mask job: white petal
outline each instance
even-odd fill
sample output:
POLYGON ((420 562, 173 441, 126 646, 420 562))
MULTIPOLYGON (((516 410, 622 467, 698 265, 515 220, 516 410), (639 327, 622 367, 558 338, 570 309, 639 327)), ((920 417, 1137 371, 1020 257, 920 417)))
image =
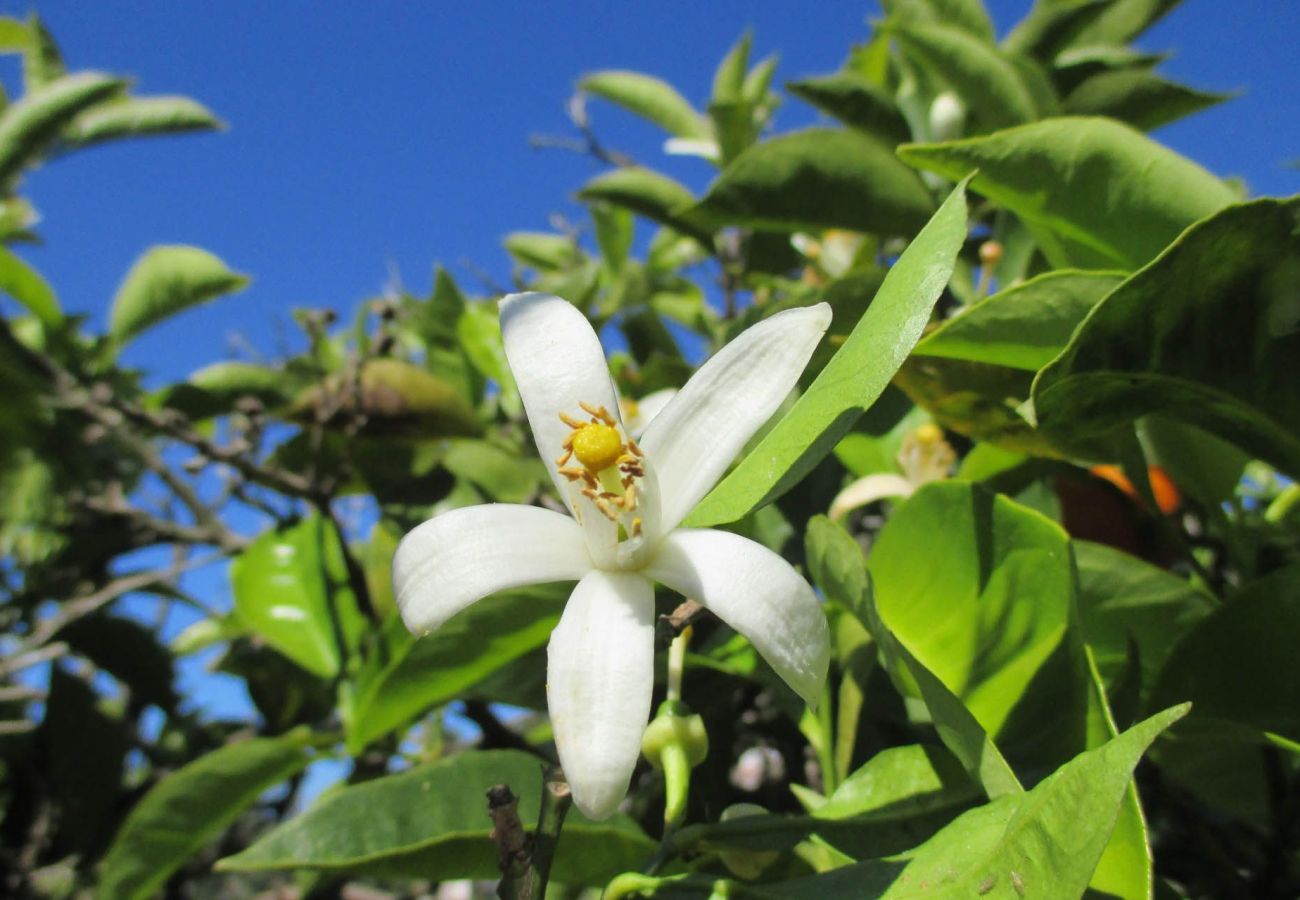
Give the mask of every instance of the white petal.
POLYGON ((887 497, 908 497, 915 491, 915 485, 900 475, 889 473, 875 473, 856 480, 839 492, 831 503, 828 514, 831 519, 837 519, 857 508, 887 497))
POLYGON ((590 818, 602 819, 614 812, 626 793, 640 750, 641 738, 648 721, 653 683, 653 585, 642 576, 592 571, 577 585, 548 645, 548 704, 559 758, 577 806, 590 818))
POLYGON ((557 473, 556 459, 561 455, 563 443, 572 430, 558 418, 561 412, 576 418, 587 418, 579 403, 606 408, 613 417, 619 418, 618 400, 599 339, 582 313, 563 298, 539 293, 525 293, 506 296, 499 303, 505 353, 518 386, 540 456, 545 463, 561 497, 586 531, 592 552, 611 552, 616 539, 616 526, 599 514, 591 503, 577 494, 571 483, 557 473))
POLYGON ((499 590, 539 583, 581 579, 592 567, 580 527, 569 516, 537 507, 507 504, 488 504, 452 510, 426 521, 407 534, 398 547, 393 560, 393 584, 400 613, 408 628, 416 634, 431 631, 474 601, 499 590))
POLYGON ((701 603, 748 639, 773 668, 809 705, 815 705, 826 678, 829 661, 829 633, 825 615, 811 587, 783 558, 759 544, 735 534, 711 529, 678 529, 664 539, 654 560, 643 570, 646 575, 701 603))
POLYGON ((780 312, 748 329, 707 361, 659 414, 650 423, 640 444, 654 465, 659 482, 661 528, 667 532, 680 522, 715 484, 752 435, 770 418, 797 382, 799 376, 831 320, 830 306, 826 304, 780 312))

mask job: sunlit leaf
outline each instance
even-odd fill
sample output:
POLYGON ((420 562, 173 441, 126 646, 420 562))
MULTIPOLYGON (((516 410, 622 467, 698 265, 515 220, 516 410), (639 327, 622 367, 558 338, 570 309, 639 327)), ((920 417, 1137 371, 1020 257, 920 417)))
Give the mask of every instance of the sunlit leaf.
POLYGON ((201 249, 187 246, 155 246, 136 260, 114 297, 109 316, 109 334, 119 342, 123 342, 169 317, 188 308, 244 288, 250 279, 232 271, 219 258, 201 249))
POLYGON ((733 521, 790 489, 832 450, 863 412, 875 402, 919 338, 934 305, 952 273, 954 259, 966 236, 966 210, 964 185, 959 185, 894 265, 868 309, 840 349, 786 415, 702 502, 687 520, 695 526, 733 521))
POLYGON ((45 86, 31 91, 0 113, 0 184, 10 185, 24 168, 39 161, 40 156, 58 137, 60 133, 78 114, 123 90, 126 82, 97 72, 84 72, 56 79, 45 86))
POLYGON ((711 137, 706 121, 672 86, 658 78, 637 72, 618 70, 605 70, 586 75, 578 83, 579 89, 613 102, 653 122, 675 136, 696 139, 707 139, 711 137))
POLYGON ((126 97, 97 105, 78 115, 61 134, 62 140, 82 146, 87 146, 114 139, 215 130, 222 128, 224 124, 202 104, 183 96, 126 97))

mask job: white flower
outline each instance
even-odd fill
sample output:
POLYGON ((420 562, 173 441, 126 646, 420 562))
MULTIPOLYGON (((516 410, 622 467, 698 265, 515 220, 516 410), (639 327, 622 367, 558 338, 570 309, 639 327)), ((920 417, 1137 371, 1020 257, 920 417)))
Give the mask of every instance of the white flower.
POLYGON ((416 634, 434 629, 476 600, 503 589, 551 581, 578 580, 548 647, 548 701, 557 749, 577 806, 593 819, 611 814, 626 793, 650 711, 653 678, 654 582, 659 582, 701 603, 746 637, 791 687, 814 704, 825 678, 830 651, 826 619, 811 588, 782 557, 760 545, 730 532, 678 527, 759 427, 775 412, 794 384, 832 318, 827 304, 781 312, 750 328, 705 363, 648 426, 639 445, 618 420, 618 401, 598 338, 580 311, 561 298, 533 293, 507 296, 499 305, 505 348, 539 451, 572 517, 538 507, 496 503, 454 510, 423 523, 404 538, 395 555, 393 573, 398 606, 407 626, 416 634))
POLYGON ((635 439, 639 439, 655 416, 664 409, 678 392, 676 388, 664 388, 646 395, 638 400, 626 397, 620 399, 620 411, 624 429, 635 439))

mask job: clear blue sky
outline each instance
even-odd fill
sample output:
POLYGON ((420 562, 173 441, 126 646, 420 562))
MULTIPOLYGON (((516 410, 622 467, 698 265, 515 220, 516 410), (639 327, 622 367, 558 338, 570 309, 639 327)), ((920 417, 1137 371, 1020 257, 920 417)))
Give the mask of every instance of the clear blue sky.
MULTIPOLYGON (((530 133, 567 131, 564 104, 581 73, 606 66, 639 69, 666 78, 697 104, 706 98, 716 61, 747 24, 754 28, 756 55, 780 52, 782 81, 836 69, 851 43, 862 40, 875 4, 745 2, 583 3, 289 2, 153 3, 63 0, 37 3, 71 66, 133 74, 140 93, 186 93, 207 104, 231 125, 226 133, 135 142, 87 151, 29 175, 24 191, 40 208, 45 245, 21 251, 49 278, 66 307, 101 323, 113 291, 134 258, 152 243, 192 243, 210 250, 255 279, 246 293, 165 324, 132 346, 126 360, 172 378, 232 354, 228 335, 238 332, 267 352, 293 332, 287 311, 298 305, 327 305, 346 313, 385 284, 394 265, 412 290, 426 291, 434 261, 446 263, 469 289, 478 285, 462 261, 470 258, 504 282, 510 267, 498 241, 508 230, 545 228, 550 213, 579 214, 571 195, 597 169, 590 160, 566 152, 529 149, 530 133)), ((1246 90, 1244 97, 1161 132, 1159 137, 1221 175, 1244 175, 1256 193, 1300 192, 1300 172, 1282 165, 1300 156, 1300 76, 1295 54, 1300 5, 1293 0, 1187 1, 1142 41, 1144 47, 1178 51, 1162 71, 1210 90, 1246 90)), ((713 171, 701 161, 663 158, 657 132, 608 105, 592 103, 595 125, 610 142, 702 189, 713 171)), ((1029 6, 1028 0, 997 0, 989 4, 1000 30, 1006 30, 1029 6)), ((777 115, 780 129, 805 124, 814 116, 792 98, 777 115)), ((28 6, 0 1, 0 10, 21 15, 28 6)))
MULTIPOLYGON (((718 60, 746 25, 753 26, 756 56, 779 52, 781 81, 835 70, 852 44, 863 39, 875 4, 843 2, 511 2, 306 2, 302 0, 143 3, 118 0, 36 2, 72 68, 133 74, 139 93, 184 93, 205 103, 230 124, 225 133, 128 143, 87 151, 29 175, 23 190, 42 212, 44 245, 20 250, 49 279, 70 312, 85 313, 101 328, 112 292, 135 257, 153 243, 189 243, 204 247, 255 279, 246 293, 165 323, 129 347, 125 361, 171 379, 232 354, 229 336, 238 332, 267 353, 295 334, 287 313, 296 306, 329 306, 345 313, 382 287, 394 265, 410 288, 425 292, 434 262, 441 261, 472 291, 478 284, 461 261, 469 258, 504 283, 510 268, 499 239, 511 230, 544 229, 552 213, 580 216, 571 194, 598 169, 590 160, 566 152, 529 149, 530 133, 568 133, 564 104, 582 72, 609 67, 639 69, 667 79, 694 103, 703 104, 718 60)), ((1282 165, 1300 156, 1300 76, 1295 53, 1300 4, 1292 0, 1190 0, 1140 42, 1148 49, 1178 51, 1162 72, 1208 90, 1245 90, 1245 96, 1159 133, 1161 139, 1221 175, 1243 175, 1256 193, 1288 194, 1300 191, 1300 172, 1282 165)), ((663 157, 659 132, 606 105, 592 102, 593 122, 606 141, 702 190, 713 172, 703 162, 663 157)), ((232 682, 202 675, 189 663, 182 670, 187 692, 202 684, 200 702, 211 711, 239 714, 247 708, 232 682)), ((1029 0, 996 0, 989 4, 1003 32, 1028 9, 1029 0)), ((777 115, 778 129, 812 122, 811 111, 791 98, 777 115)), ((194 588, 224 594, 222 570, 206 573, 194 588)), ((23 15, 30 6, 0 1, 4 13, 23 15)), ((0 68, 14 95, 16 66, 0 68)))

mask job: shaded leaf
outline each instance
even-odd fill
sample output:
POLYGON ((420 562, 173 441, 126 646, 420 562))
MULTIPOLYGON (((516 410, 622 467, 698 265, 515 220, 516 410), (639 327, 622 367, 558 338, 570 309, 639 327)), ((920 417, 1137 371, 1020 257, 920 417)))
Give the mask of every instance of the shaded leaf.
POLYGON ((117 342, 123 342, 167 318, 192 306, 210 301, 222 295, 243 289, 248 284, 249 278, 232 271, 216 256, 195 247, 171 245, 154 247, 136 260, 114 297, 110 311, 109 333, 117 342))
POLYGON ((978 169, 972 188, 1016 213, 1032 230, 1052 265, 1132 270, 1150 261, 1188 226, 1236 201, 1233 189, 1197 165, 1117 121, 1063 116, 981 137, 943 144, 905 145, 897 152, 908 163, 956 179, 978 169))
POLYGON ((954 261, 967 233, 964 185, 959 185, 891 269, 872 302, 843 345, 785 417, 772 428, 729 475, 701 503, 687 519, 693 525, 700 526, 732 521, 789 490, 829 453, 862 414, 879 397, 920 336, 935 303, 951 275, 954 261))
POLYGON ((1300 438, 1294 426, 1300 419, 1300 382, 1293 376, 1300 347, 1300 200, 1263 200, 1235 206, 1191 228, 1156 261, 1128 279, 1093 310, 1063 353, 1040 373, 1034 387, 1034 402, 1039 428, 1063 438, 1085 438, 1132 421, 1149 411, 1187 422, 1227 439, 1292 474, 1300 474, 1300 438))
POLYGON ((350 752, 356 753, 382 735, 403 726, 428 709, 465 696, 478 682, 515 660, 546 644, 569 594, 569 588, 546 586, 501 593, 477 602, 441 626, 435 633, 408 643, 386 667, 358 684, 347 740, 350 752))
POLYGON ((98 887, 104 897, 139 900, 152 896, 185 861, 208 844, 269 789, 302 770, 308 763, 309 730, 303 729, 275 738, 258 738, 228 745, 197 759, 160 780, 131 811, 104 860, 98 887))
MULTIPOLYGON (((538 819, 542 764, 538 758, 516 751, 495 750, 464 753, 398 774, 351 786, 321 800, 311 810, 275 829, 251 847, 218 863, 219 871, 255 871, 306 869, 371 874, 379 877, 447 880, 455 878, 496 879, 499 875, 496 847, 490 839, 491 821, 485 811, 484 791, 496 784, 507 783, 519 799, 520 821, 531 823, 538 819)), ((576 809, 569 812, 560 837, 551 874, 557 882, 577 886, 602 884, 620 871, 637 868, 656 846, 626 817, 616 816, 599 824, 588 821, 576 809)))
POLYGON ((1097 302, 1124 279, 1122 273, 1057 270, 1011 287, 961 311, 919 342, 914 354, 967 360, 1035 372, 1053 359, 1068 344, 1071 334, 1097 302))
POLYGON ((786 88, 794 95, 850 126, 867 132, 889 143, 896 144, 910 139, 910 129, 893 99, 885 90, 855 72, 843 71, 828 75, 787 83, 786 88))
POLYGON ((906 22, 890 26, 890 30, 907 54, 946 81, 968 106, 986 131, 1021 124, 1038 117, 1038 105, 1014 64, 993 45, 954 25, 937 23, 906 22))
POLYGON ((708 247, 713 246, 708 231, 699 227, 688 218, 678 215, 677 211, 694 203, 696 199, 685 186, 661 173, 641 167, 630 166, 615 169, 600 175, 588 182, 578 193, 579 199, 586 201, 603 201, 617 207, 621 207, 695 238, 708 247))
POLYGON ((1067 115, 1108 116, 1127 123, 1144 131, 1149 131, 1231 99, 1234 95, 1204 92, 1163 78, 1145 69, 1104 71, 1085 80, 1064 99, 1061 110, 1067 115))
POLYGON ((728 225, 743 225, 765 230, 790 231, 840 228, 891 235, 912 233, 923 227, 934 208, 929 192, 919 178, 899 162, 884 144, 867 135, 851 130, 812 129, 778 136, 751 147, 727 166, 698 205, 678 211, 688 219, 716 228, 728 225))

